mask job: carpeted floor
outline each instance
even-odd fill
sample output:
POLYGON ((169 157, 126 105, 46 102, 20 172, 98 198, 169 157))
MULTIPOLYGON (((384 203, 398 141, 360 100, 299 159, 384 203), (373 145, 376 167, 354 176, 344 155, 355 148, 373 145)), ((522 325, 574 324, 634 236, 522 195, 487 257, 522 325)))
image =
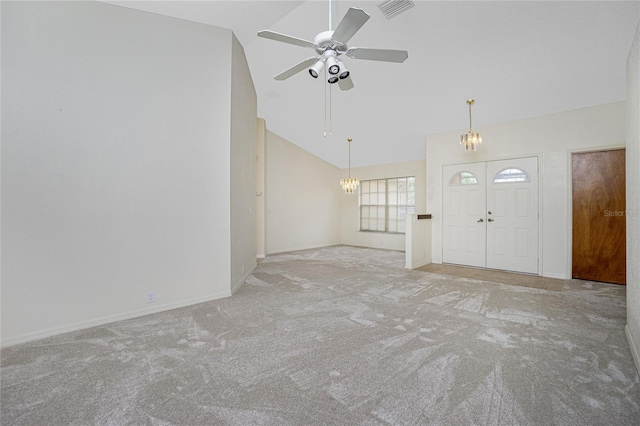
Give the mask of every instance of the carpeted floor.
POLYGON ((640 381, 624 334, 625 312, 625 287, 570 280, 558 292, 404 269, 404 253, 338 246, 269 256, 233 297, 10 347, 1 351, 1 425, 75 424, 225 425, 640 425, 640 381))

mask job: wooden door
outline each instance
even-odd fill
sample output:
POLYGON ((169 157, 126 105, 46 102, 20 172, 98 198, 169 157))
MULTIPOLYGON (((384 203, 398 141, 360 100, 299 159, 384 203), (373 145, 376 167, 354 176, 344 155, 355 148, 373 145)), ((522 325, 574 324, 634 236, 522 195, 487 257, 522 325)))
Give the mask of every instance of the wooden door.
POLYGON ((621 284, 626 284, 626 248, 625 185, 625 149, 579 153, 572 154, 572 196, 573 216, 572 277, 580 279, 621 284))
POLYGON ((443 166, 443 262, 457 264, 481 267, 486 267, 486 163, 472 163, 470 164, 443 166))
POLYGON ((487 268, 538 274, 538 157, 531 157, 487 162, 487 268))

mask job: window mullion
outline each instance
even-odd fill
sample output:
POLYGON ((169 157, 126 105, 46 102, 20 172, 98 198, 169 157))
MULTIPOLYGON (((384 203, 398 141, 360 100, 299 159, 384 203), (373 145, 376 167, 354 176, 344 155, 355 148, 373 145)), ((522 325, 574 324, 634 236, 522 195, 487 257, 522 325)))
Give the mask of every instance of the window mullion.
POLYGON ((388 179, 385 179, 385 232, 388 232, 389 228, 388 224, 389 218, 389 206, 388 179))

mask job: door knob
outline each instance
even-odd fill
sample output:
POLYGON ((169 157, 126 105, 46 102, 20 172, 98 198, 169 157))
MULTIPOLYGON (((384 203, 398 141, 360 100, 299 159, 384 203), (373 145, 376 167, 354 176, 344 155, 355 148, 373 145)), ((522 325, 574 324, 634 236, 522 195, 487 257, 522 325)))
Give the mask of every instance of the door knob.
POLYGON ((490 219, 489 217, 488 222, 493 222, 494 221, 491 217, 490 219))
POLYGON ((492 211, 488 211, 488 214, 491 215, 492 213, 492 211))
POLYGON ((480 223, 485 221, 483 220, 485 219, 481 218, 476 222, 480 223))

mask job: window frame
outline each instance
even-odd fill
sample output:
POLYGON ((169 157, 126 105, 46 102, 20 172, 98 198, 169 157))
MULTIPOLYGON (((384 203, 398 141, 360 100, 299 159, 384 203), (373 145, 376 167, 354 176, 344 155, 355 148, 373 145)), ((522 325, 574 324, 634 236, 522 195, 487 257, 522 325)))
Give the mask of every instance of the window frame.
POLYGON ((479 183, 477 178, 475 174, 471 172, 465 170, 461 170, 452 176, 449 182, 449 186, 459 186, 478 185, 479 183))
POLYGON ((400 176, 396 177, 362 180, 360 182, 358 200, 358 228, 359 232, 370 232, 402 235, 406 234, 406 214, 415 214, 415 192, 416 180, 415 176, 400 176), (373 182, 375 182, 376 190, 373 194, 376 194, 378 200, 376 204, 371 204, 371 198, 367 204, 363 203, 364 197, 372 194, 369 189, 365 194, 364 189, 373 182), (364 208, 377 209, 376 216, 372 218, 370 209, 367 218, 369 222, 367 227, 363 229, 364 218, 363 217, 364 208), (381 192, 379 186, 384 181, 384 196, 380 196, 381 192), (376 229, 372 229, 371 220, 378 221, 376 229), (390 203, 390 194, 395 194, 395 203, 390 203), (380 224, 380 220, 384 221, 384 230, 378 229, 380 224), (404 189, 400 190, 402 180, 404 180, 404 189), (400 210, 404 210, 404 214, 401 218, 400 210), (379 201, 382 197, 384 200, 384 205, 379 201), (397 209, 394 214, 390 214, 393 209, 397 209), (383 211, 383 218, 378 214, 383 211), (399 195, 403 191, 403 198, 399 195), (401 200, 406 201, 401 204, 401 200), (412 200, 412 205, 408 202, 412 200))
POLYGON ((531 181, 530 177, 528 172, 518 167, 509 166, 509 167, 504 168, 494 175, 492 183, 499 185, 503 184, 526 183, 530 183, 531 181), (513 177, 511 176, 516 175, 513 171, 518 171, 518 175, 513 177))

